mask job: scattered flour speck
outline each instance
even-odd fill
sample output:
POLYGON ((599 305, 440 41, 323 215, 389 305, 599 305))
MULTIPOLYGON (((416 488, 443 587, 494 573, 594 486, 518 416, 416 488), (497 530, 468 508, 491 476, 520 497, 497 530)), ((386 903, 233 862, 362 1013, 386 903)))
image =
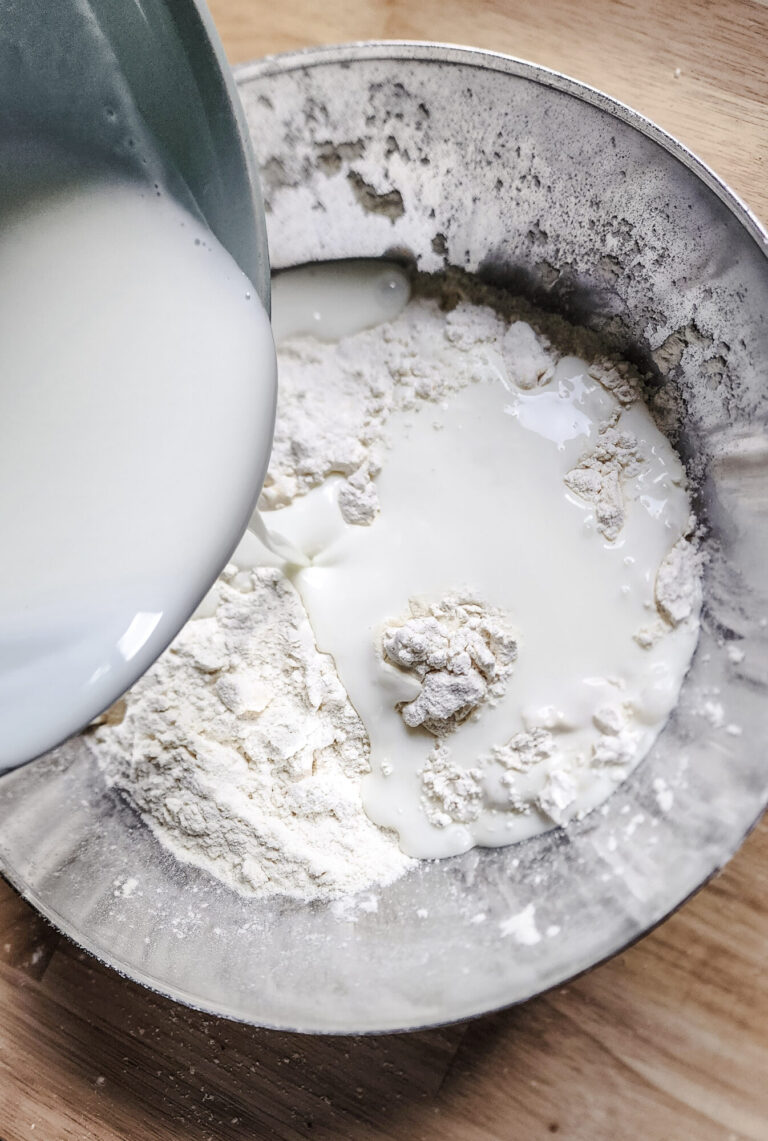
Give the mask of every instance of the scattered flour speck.
POLYGON ((535 904, 529 904, 520 912, 501 922, 498 927, 503 938, 510 936, 521 945, 532 946, 540 942, 541 937, 535 922, 535 904))

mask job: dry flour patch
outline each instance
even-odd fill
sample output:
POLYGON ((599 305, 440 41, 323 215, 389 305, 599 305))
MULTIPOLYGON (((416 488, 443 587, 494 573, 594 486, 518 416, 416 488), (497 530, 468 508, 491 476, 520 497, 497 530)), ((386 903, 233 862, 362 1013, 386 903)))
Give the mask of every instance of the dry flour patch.
POLYGON ((222 575, 204 616, 191 620, 157 664, 132 688, 121 723, 97 727, 92 733, 98 759, 110 783, 124 788, 162 842, 180 859, 198 864, 241 892, 261 896, 282 894, 307 900, 328 899, 392 881, 410 865, 393 834, 374 826, 363 811, 358 784, 369 763, 366 733, 338 679, 332 660, 317 651, 304 609, 293 587, 278 570, 239 571, 233 565, 222 575))

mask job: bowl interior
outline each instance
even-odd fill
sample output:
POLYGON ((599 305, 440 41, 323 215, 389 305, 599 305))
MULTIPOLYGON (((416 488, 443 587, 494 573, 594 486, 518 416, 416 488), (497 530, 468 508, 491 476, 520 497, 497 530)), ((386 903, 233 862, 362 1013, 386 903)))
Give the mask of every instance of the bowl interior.
POLYGON ((697 507, 708 528, 705 609, 701 637, 678 707, 651 753, 601 810, 570 826, 508 849, 482 850, 421 867, 385 889, 330 906, 241 900, 201 871, 176 865, 119 795, 105 789, 86 747, 78 740, 0 781, 0 858, 5 875, 71 937, 129 976, 192 1005, 259 1024, 311 1031, 368 1031, 413 1027, 461 1018, 528 997, 604 959, 653 926, 729 858, 767 802, 768 772, 763 753, 768 725, 768 596, 764 571, 768 525, 768 386, 768 268, 765 239, 756 223, 711 173, 659 130, 597 93, 539 68, 489 54, 435 46, 383 44, 311 51, 242 68, 237 78, 262 173, 272 260, 276 269, 319 259, 395 254, 430 272, 451 265, 525 293, 537 303, 600 331, 610 346, 655 370, 658 403, 699 486, 697 507), (539 941, 525 944, 503 934, 505 921, 533 904, 539 941), (662 805, 653 784, 661 777, 674 796, 662 805))

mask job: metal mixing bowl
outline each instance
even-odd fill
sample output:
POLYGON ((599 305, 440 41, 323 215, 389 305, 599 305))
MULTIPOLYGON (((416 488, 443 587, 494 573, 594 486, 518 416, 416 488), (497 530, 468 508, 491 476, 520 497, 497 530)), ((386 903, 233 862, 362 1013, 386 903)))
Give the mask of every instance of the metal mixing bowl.
POLYGON ((698 509, 708 528, 705 609, 701 637, 678 707, 652 752, 602 809, 573 825, 508 849, 484 850, 421 866, 397 883, 343 907, 248 901, 229 892, 205 873, 174 863, 131 809, 105 786, 80 741, 0 781, 0 856, 4 872, 34 905, 76 941, 133 978, 194 1006, 254 1023, 310 1031, 368 1031, 412 1027, 464 1017, 527 998, 603 960, 659 922, 730 857, 767 802, 768 599, 766 589, 768 270, 766 234, 727 188, 679 144, 624 107, 560 75, 496 55, 431 45, 373 44, 314 51, 260 62, 241 70, 238 79, 263 175, 273 264, 278 268, 310 260, 401 252, 427 271, 452 264, 527 292, 536 301, 601 330, 613 347, 655 368, 661 402, 678 405, 684 419, 679 448, 699 479, 698 509), (520 943, 503 924, 533 903, 539 942, 520 943))

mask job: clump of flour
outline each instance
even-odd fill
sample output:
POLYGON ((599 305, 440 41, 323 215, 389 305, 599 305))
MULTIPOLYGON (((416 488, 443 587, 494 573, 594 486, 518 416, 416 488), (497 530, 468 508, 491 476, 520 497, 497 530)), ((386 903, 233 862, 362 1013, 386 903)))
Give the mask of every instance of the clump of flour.
POLYGON ((603 387, 614 395, 621 405, 628 407, 638 399, 641 385, 641 379, 631 364, 625 361, 618 361, 599 355, 592 363, 588 371, 591 378, 597 380, 603 387))
POLYGON ((552 355, 546 349, 529 324, 517 320, 511 324, 504 335, 502 343, 502 353, 510 365, 518 386, 523 390, 531 389, 549 382, 554 374, 554 364, 552 355))
POLYGON ((697 615, 702 601, 701 576, 701 557, 694 544, 687 537, 682 537, 671 549, 661 564, 657 573, 655 588, 656 605, 663 618, 670 626, 675 627, 697 615))
POLYGON ((450 595, 436 603, 427 604, 411 599, 409 615, 386 625, 381 638, 381 649, 385 659, 395 666, 414 675, 421 682, 421 689, 415 699, 398 705, 404 723, 411 728, 422 727, 439 736, 453 730, 487 699, 501 696, 517 655, 517 642, 506 616, 500 611, 475 600, 450 595))
POLYGON ((492 749, 492 759, 504 770, 499 783, 506 791, 510 809, 524 814, 535 808, 557 824, 563 823, 578 793, 577 773, 582 758, 567 756, 559 750, 556 736, 549 729, 539 726, 516 733, 505 745, 492 749), (540 791, 526 800, 518 792, 518 776, 541 767, 548 769, 540 791))
POLYGON ((317 651, 304 609, 294 588, 277 569, 242 571, 230 566, 219 581, 204 616, 191 620, 166 652, 132 689, 122 709, 90 732, 96 755, 109 783, 126 790, 152 829, 178 858, 199 865, 242 893, 260 896, 282 894, 306 900, 332 898, 394 880, 412 863, 400 852, 394 835, 375 826, 363 812, 359 784, 368 767, 368 742, 364 728, 339 681, 332 659, 317 651))
MULTIPOLYGON (((697 625, 702 602, 702 580, 703 559, 695 535, 682 536, 664 558, 657 572, 654 593, 657 615, 656 619, 636 632, 634 636, 636 642, 643 648, 650 649, 670 630, 681 626, 688 627, 697 625)), ((689 526, 693 532, 694 522, 692 518, 689 526)))
POLYGON ((625 511, 622 479, 634 477, 641 468, 643 458, 638 449, 638 440, 631 434, 620 429, 619 415, 601 426, 595 448, 580 461, 565 477, 565 484, 583 499, 594 505, 597 529, 609 540, 616 540, 624 525, 625 511))
POLYGON ((422 804, 426 817, 432 825, 442 828, 452 823, 470 823, 478 817, 483 806, 483 768, 465 768, 451 761, 448 750, 439 744, 429 755, 421 774, 422 804))
POLYGON ((508 770, 525 772, 534 766, 552 757, 555 751, 555 743, 553 735, 549 730, 542 727, 536 727, 516 733, 505 745, 495 747, 492 751, 494 760, 508 770))

